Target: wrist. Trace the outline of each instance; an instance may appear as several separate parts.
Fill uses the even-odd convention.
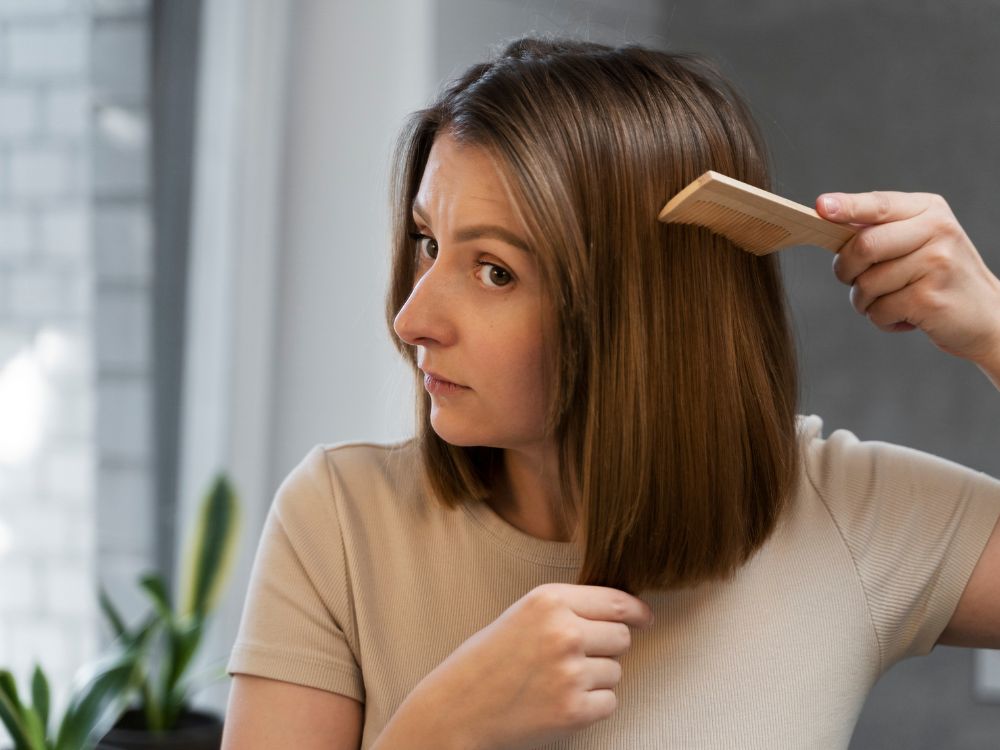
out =
[[[470,728],[456,722],[457,712],[444,701],[437,700],[430,686],[420,682],[406,698],[377,737],[371,750],[485,750],[477,737],[467,734]]]
[[[979,368],[992,382],[997,389],[1000,390],[1000,332],[994,340],[994,343],[988,355],[975,361],[975,363]]]
[[[996,357],[990,361],[977,362],[977,366],[982,371],[998,390],[1000,390],[1000,357]]]

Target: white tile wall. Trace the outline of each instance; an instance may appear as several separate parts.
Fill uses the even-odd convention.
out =
[[[91,0],[93,9],[96,14],[109,17],[125,15],[130,16],[148,12],[149,0]]]
[[[148,371],[151,356],[149,334],[151,324],[150,315],[151,296],[146,288],[141,287],[109,288],[103,291],[97,301],[96,322],[101,334],[97,342],[97,359],[100,368],[121,369],[132,371]]]
[[[42,456],[40,478],[41,490],[45,496],[65,507],[74,508],[83,508],[90,503],[83,502],[93,495],[96,479],[96,468],[91,457],[69,445],[55,447]]]
[[[100,281],[147,283],[151,276],[151,263],[152,228],[147,210],[141,205],[123,205],[112,204],[98,208],[94,217],[94,236],[96,256],[96,270]]]
[[[53,401],[46,417],[46,431],[50,440],[53,445],[63,444],[69,446],[87,445],[88,449],[85,453],[89,460],[94,460],[93,454],[95,433],[94,424],[96,412],[95,397],[92,385],[85,383],[79,383],[72,385],[64,384],[53,396]]]
[[[74,313],[75,305],[70,305],[65,296],[67,281],[63,276],[44,269],[30,267],[23,270],[16,270],[11,276],[8,291],[8,302],[20,315],[30,318],[41,319]]]
[[[114,23],[96,26],[94,30],[94,48],[102,50],[102,54],[94,57],[95,94],[102,101],[110,98],[125,102],[139,102],[146,96],[146,73],[144,65],[120,65],[120,60],[144,61],[148,54],[147,31],[145,25],[130,23]]]
[[[0,0],[0,15],[7,20],[21,20],[25,18],[32,18],[56,14],[62,14],[73,9],[72,5],[80,0]]]
[[[13,199],[31,199],[58,198],[75,195],[80,196],[84,186],[78,183],[80,176],[76,160],[81,156],[68,147],[57,145],[50,146],[22,146],[9,153],[9,191]]]
[[[15,557],[27,557],[19,554],[18,544],[20,531],[17,517],[13,517],[7,509],[4,509],[4,518],[12,532],[10,539],[13,544],[6,560],[0,564],[0,572],[3,576],[4,584],[0,589],[0,607],[6,613],[38,611],[39,607],[39,582],[36,577],[40,573],[32,560],[17,561]],[[10,659],[11,653],[5,653],[5,659]]]
[[[153,546],[153,524],[149,523],[149,510],[154,503],[152,479],[148,471],[143,468],[123,466],[112,466],[102,470],[100,487],[101,509],[98,519],[98,535],[101,550],[124,552],[136,556],[144,556]]]
[[[90,235],[90,211],[88,207],[76,204],[51,209],[41,214],[39,224],[40,230],[39,249],[43,254],[57,258],[62,266],[70,265],[74,267],[86,265],[92,266]]]
[[[63,22],[60,15],[53,23],[50,19],[42,23],[33,23],[10,24],[7,35],[9,72],[15,76],[40,80],[70,78],[81,79],[88,74],[88,36],[89,26],[83,16]]]
[[[72,615],[91,610],[97,599],[93,563],[82,567],[76,560],[71,546],[66,551],[61,553],[57,550],[46,556],[43,566],[43,607],[46,612],[56,615]],[[91,518],[89,514],[80,528],[73,528],[68,522],[64,529],[59,530],[63,535],[61,539],[73,545],[69,538],[81,533],[87,543],[89,553],[94,549]]]
[[[149,181],[149,154],[145,135],[146,127],[143,118],[138,118],[136,125],[122,127],[121,107],[108,110],[103,108],[96,112],[95,125],[92,145],[94,157],[103,167],[94,174],[93,187],[96,195],[116,197],[144,192]]]
[[[0,475],[0,523],[5,523],[13,511],[13,501],[18,498],[37,496],[40,486],[36,463],[23,463],[21,464],[5,465],[1,464]],[[0,566],[13,562],[8,558],[0,558]],[[0,607],[0,612],[4,611]]]
[[[28,252],[31,245],[31,216],[27,213],[0,209],[0,263],[22,259]]]
[[[140,464],[148,458],[151,446],[150,397],[145,377],[112,377],[100,378],[98,385],[97,439],[101,456],[119,462]]]
[[[41,106],[44,132],[54,136],[83,137],[88,131],[91,97],[88,92],[72,87],[58,87],[50,90],[44,95]]]
[[[128,621],[134,622],[149,610],[136,582],[152,569],[153,511],[150,393],[150,237],[147,111],[148,3],[143,0],[0,0],[0,408],[0,488],[0,667],[10,669],[21,687],[27,686],[36,661],[51,681],[53,716],[62,715],[75,672],[111,637],[98,609],[96,588],[100,579]],[[21,408],[28,396],[42,393],[46,400],[40,412]],[[36,449],[26,455],[18,451],[29,432],[41,435]],[[0,727],[0,748],[8,744],[7,733]]]
[[[36,92],[26,88],[7,88],[0,91],[0,138],[6,139],[28,137],[38,129],[37,99]]]

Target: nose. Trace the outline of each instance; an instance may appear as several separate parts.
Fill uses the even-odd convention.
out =
[[[429,340],[445,344],[454,338],[454,329],[448,303],[448,290],[444,288],[443,281],[435,271],[439,264],[435,264],[418,279],[405,303],[394,318],[393,327],[400,339],[411,345],[426,344]]]

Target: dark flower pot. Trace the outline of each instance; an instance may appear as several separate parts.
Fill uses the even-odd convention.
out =
[[[217,715],[199,711],[189,710],[181,714],[175,727],[159,737],[146,728],[145,717],[141,709],[128,709],[115,725],[101,740],[97,746],[97,750],[220,750],[223,731],[223,721]]]

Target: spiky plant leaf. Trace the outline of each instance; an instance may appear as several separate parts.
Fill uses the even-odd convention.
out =
[[[225,474],[220,473],[216,477],[200,508],[198,519],[184,557],[182,614],[204,616],[215,608],[220,593],[234,561],[240,518],[240,512],[235,491]]]
[[[16,750],[33,750],[30,738],[30,730],[23,716],[23,711],[18,694],[16,683],[10,671],[0,669],[0,716],[8,732],[15,743]]]
[[[162,577],[158,574],[153,573],[143,576],[140,582],[140,586],[148,595],[160,617],[165,621],[171,621],[173,618],[173,611],[166,585]]]
[[[47,746],[47,738],[46,729],[37,711],[32,707],[25,706],[23,710],[23,716],[30,740],[30,746],[39,750],[46,750]]]
[[[32,695],[33,707],[37,712],[43,726],[47,728],[49,723],[50,693],[49,685],[46,677],[40,666],[36,664],[32,681]]]
[[[55,746],[55,750],[78,750],[92,747],[115,723],[127,707],[141,672],[140,650],[130,646],[123,652],[117,653],[113,652],[86,666],[90,675],[79,689],[74,692],[58,732]]]
[[[116,638],[123,637],[128,631],[123,619],[111,601],[104,587],[99,585],[99,593],[98,595],[100,607],[111,624],[112,630]]]

